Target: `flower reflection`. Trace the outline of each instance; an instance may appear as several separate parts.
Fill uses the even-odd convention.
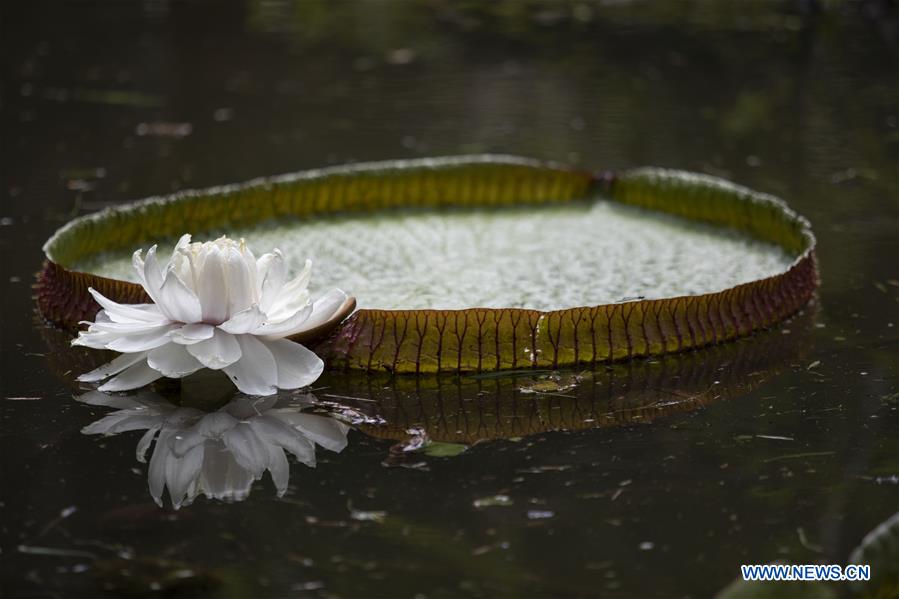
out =
[[[155,393],[147,392],[129,396],[107,394],[97,391],[79,396],[78,400],[92,405],[113,407],[115,411],[82,429],[82,433],[111,435],[136,430],[146,431],[138,443],[136,451],[138,461],[146,463],[146,454],[155,440],[148,471],[150,494],[161,507],[165,487],[175,509],[191,504],[198,495],[229,501],[241,501],[250,494],[252,483],[268,471],[280,497],[286,492],[290,473],[285,450],[306,466],[315,467],[315,444],[338,453],[347,445],[348,425],[332,418],[302,412],[314,401],[311,396],[292,397],[238,398],[212,413],[195,408],[176,406]]]

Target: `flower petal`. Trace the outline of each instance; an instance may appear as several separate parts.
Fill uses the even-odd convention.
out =
[[[170,332],[170,337],[173,342],[183,345],[191,345],[211,338],[215,331],[215,327],[211,325],[203,323],[197,323],[193,324],[187,324]]]
[[[204,245],[200,253],[190,253],[191,266],[197,281],[197,292],[202,309],[203,321],[210,323],[222,323],[230,318],[228,299],[229,293],[225,267],[226,263],[223,251],[214,243]]]
[[[206,413],[198,409],[189,407],[177,407],[167,416],[164,427],[170,429],[184,429],[194,425],[202,419]]]
[[[231,451],[225,447],[221,441],[208,441],[206,445],[204,463],[199,482],[201,488],[208,497],[222,500],[239,501],[245,498],[249,495],[254,478],[250,472],[237,463]]]
[[[288,487],[290,471],[289,470],[289,464],[283,450],[279,447],[267,445],[268,457],[268,469],[276,489],[277,496],[282,497],[286,492]]]
[[[263,414],[249,420],[248,423],[260,438],[264,439],[267,443],[279,446],[289,451],[301,462],[311,467],[315,467],[315,446],[313,441],[309,439],[301,432],[275,417]]]
[[[106,343],[104,348],[125,353],[139,352],[153,349],[170,342],[168,334],[177,325],[164,325],[154,330],[143,333],[120,336]]]
[[[258,437],[250,426],[245,423],[241,423],[225,432],[222,439],[226,447],[231,450],[238,464],[250,471],[257,479],[264,471],[268,461],[268,453],[264,442]]]
[[[71,346],[82,346],[97,349],[106,349],[108,343],[116,339],[117,335],[103,331],[89,331],[80,331],[77,337],[71,341]]]
[[[118,395],[112,395],[96,391],[89,391],[79,396],[75,397],[76,401],[96,406],[102,406],[122,410],[139,409],[145,405],[133,397]],[[152,405],[151,409],[157,407]]]
[[[174,320],[185,323],[196,323],[203,320],[201,305],[197,295],[180,278],[174,269],[168,269],[163,283],[160,289],[160,305]]]
[[[121,323],[138,321],[139,322],[163,322],[168,320],[155,304],[121,304],[107,298],[94,289],[90,287],[88,290],[94,299],[105,311],[113,322],[117,322]]]
[[[287,273],[285,261],[282,254],[279,249],[275,249],[270,253],[265,254],[257,260],[257,279],[259,286],[260,307],[262,311],[267,313],[279,293],[285,282]]]
[[[262,336],[268,339],[279,339],[291,335],[308,328],[306,324],[313,311],[313,305],[307,302],[307,305],[299,310],[295,314],[280,322],[266,322],[251,332],[255,335]]]
[[[272,410],[268,414],[284,422],[300,431],[308,438],[325,448],[335,452],[341,452],[347,445],[347,433],[349,426],[335,419],[311,414],[277,410]]]
[[[170,455],[166,461],[165,468],[165,477],[173,507],[177,510],[187,501],[192,499],[189,489],[200,475],[204,456],[204,445],[200,444],[187,452],[182,458],[178,459],[174,455]]]
[[[164,273],[167,277],[170,271],[174,271],[186,286],[196,293],[196,281],[191,267],[191,263],[188,257],[191,235],[185,234],[179,239],[174,248],[171,256],[165,268]]]
[[[170,343],[151,350],[147,356],[147,364],[165,376],[171,378],[181,378],[199,370],[204,367],[182,344]]]
[[[112,323],[113,321],[105,310],[100,310],[95,317],[95,323]],[[86,324],[88,325],[93,324],[89,321],[82,321],[78,324]]]
[[[282,322],[267,323],[254,332],[259,335],[264,335],[266,339],[271,339],[291,336],[306,331],[313,329],[324,324],[336,314],[347,299],[347,294],[341,290],[335,288],[326,293],[312,304],[312,310],[308,317],[297,323],[294,318]],[[286,326],[288,321],[294,326]]]
[[[196,431],[201,435],[207,438],[212,439],[221,437],[224,433],[237,425],[239,421],[231,415],[223,411],[217,411],[205,415],[195,426]]]
[[[122,391],[134,389],[141,387],[162,377],[162,374],[151,368],[144,362],[140,362],[128,368],[118,375],[99,387],[98,390],[106,392],[111,391]]]
[[[101,432],[106,435],[114,435],[135,430],[147,430],[155,428],[161,424],[163,419],[161,416],[150,414],[143,412],[135,412],[130,414],[125,414],[124,417],[113,423],[102,424],[108,417],[94,423],[82,429],[82,434],[95,434]]]
[[[250,335],[241,335],[236,338],[239,342],[242,355],[239,361],[224,368],[224,372],[230,377],[240,391],[249,395],[270,395],[276,392],[278,376],[277,364],[270,350],[260,341]]]
[[[298,343],[284,339],[263,342],[275,358],[277,366],[277,386],[282,389],[294,389],[310,385],[319,378],[324,368],[324,362],[312,351]]]
[[[254,304],[248,308],[235,314],[228,320],[217,326],[226,332],[237,335],[240,334],[251,333],[264,324],[267,316]]]
[[[141,259],[139,250],[133,256],[132,261],[136,271],[146,292],[163,313],[170,318],[172,317],[161,300],[162,296],[161,292],[161,288],[164,281],[163,273],[156,256],[157,246],[154,245],[147,251],[146,258]]]
[[[114,359],[108,363],[96,369],[81,375],[76,380],[83,382],[96,382],[107,378],[114,375],[139,362],[146,358],[146,352],[137,352],[139,353],[124,354]]]
[[[139,410],[129,409],[115,411],[86,426],[81,429],[82,434],[89,435],[97,434],[108,435],[115,434],[114,429],[122,423],[143,415]],[[163,419],[159,416],[156,420],[157,424]]]
[[[282,320],[290,316],[303,306],[305,305],[309,297],[307,289],[311,275],[312,261],[307,259],[305,263],[304,267],[296,277],[282,286],[271,303],[266,311],[273,319]]]
[[[212,337],[197,343],[187,346],[187,351],[206,368],[218,370],[230,365],[239,360],[242,355],[241,348],[235,336],[214,327]]]
[[[186,453],[198,445],[206,443],[207,438],[199,433],[195,428],[179,431],[178,435],[171,440],[171,448],[173,455],[179,458],[183,457]]]
[[[165,429],[160,432],[149,463],[148,472],[148,482],[150,493],[157,505],[162,506],[162,496],[164,491],[166,479],[165,475],[166,463],[171,458],[170,439],[175,433],[175,431]]]
[[[226,278],[228,285],[228,298],[229,312],[232,316],[249,308],[258,302],[256,283],[256,259],[242,241],[239,246],[235,245],[228,246],[225,252],[225,264]]]
[[[184,251],[174,253],[171,261],[166,265],[166,277],[173,273],[195,294],[197,293],[195,277],[190,261]]]
[[[157,296],[152,293],[146,282],[146,274],[145,276],[146,263],[143,257],[143,250],[138,248],[132,255],[132,267],[136,274],[138,281],[150,297],[155,306],[157,302]]]
[[[337,311],[347,299],[347,294],[341,290],[334,288],[313,303],[313,311],[309,318],[304,324],[303,330],[308,330],[321,325],[328,321]]]
[[[136,458],[139,463],[146,463],[146,453],[159,430],[158,428],[150,428],[146,432],[139,441],[136,447]]]
[[[96,322],[90,324],[87,333],[110,333],[114,337],[152,332],[161,327],[165,327],[174,324],[167,320],[154,322],[142,321],[116,322],[111,321],[106,314],[104,310],[97,314]]]
[[[181,251],[185,249],[190,245],[192,237],[191,234],[183,234],[179,239],[179,241],[177,242],[173,251],[173,255],[177,252]]]

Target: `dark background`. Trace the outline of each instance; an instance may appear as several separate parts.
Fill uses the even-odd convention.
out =
[[[208,574],[219,583],[212,592],[182,585],[181,593],[220,596],[608,596],[708,597],[735,579],[741,562],[842,563],[865,534],[899,507],[899,101],[899,24],[891,2],[577,2],[323,1],[145,2],[3,2],[2,13],[0,228],[2,303],[0,553],[3,595],[33,597],[92,595],[132,565],[142,594],[142,560],[165,559]],[[781,196],[810,219],[818,236],[822,286],[811,318],[774,330],[793,357],[765,384],[736,398],[642,426],[538,435],[526,443],[500,441],[478,445],[457,458],[432,460],[428,472],[380,466],[391,443],[354,432],[344,453],[323,455],[315,471],[294,463],[290,492],[279,501],[267,480],[242,504],[201,501],[178,512],[157,509],[146,492],[145,467],[133,460],[137,434],[97,440],[78,433],[104,411],[73,402],[73,387],[53,373],[54,350],[33,311],[31,283],[42,262],[41,244],[66,220],[109,204],[162,193],[348,161],[497,151],[557,160],[593,169],[656,165],[708,172]],[[88,550],[97,559],[22,553],[20,545]],[[348,505],[389,512],[384,524],[348,521]],[[499,492],[512,496],[513,507],[477,510],[472,500]],[[530,521],[529,506],[553,510],[553,519]]]

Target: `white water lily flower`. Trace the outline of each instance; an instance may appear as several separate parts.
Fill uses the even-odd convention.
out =
[[[102,391],[122,391],[141,387],[161,377],[180,378],[204,368],[224,371],[242,392],[252,395],[271,395],[279,389],[294,389],[312,384],[323,371],[323,361],[312,351],[286,337],[318,327],[334,316],[348,298],[344,292],[335,288],[313,303],[307,289],[312,265],[308,259],[302,272],[289,282],[284,257],[278,249],[257,259],[242,240],[236,241],[223,237],[213,242],[191,243],[191,235],[182,236],[164,268],[158,263],[155,244],[143,258],[141,249],[134,253],[132,260],[138,279],[153,303],[120,305],[92,289],[88,290],[102,308],[87,331],[82,331],[72,344],[123,352],[122,356],[78,378],[85,383],[110,379],[98,388]]]
[[[269,471],[279,497],[287,491],[290,469],[285,451],[293,454],[298,461],[309,467],[316,466],[315,445],[340,453],[346,446],[349,425],[327,416],[303,413],[315,401],[310,395],[297,403],[296,398],[268,397],[252,401],[237,399],[216,411],[207,413],[194,408],[175,406],[154,393],[141,392],[134,397],[91,392],[77,398],[80,402],[117,408],[114,412],[83,428],[81,433],[112,435],[128,431],[146,430],[136,448],[137,460],[145,464],[148,451],[153,446],[148,471],[149,491],[155,502],[161,506],[166,487],[174,509],[191,504],[198,495],[226,501],[241,501],[249,496],[253,483]]]

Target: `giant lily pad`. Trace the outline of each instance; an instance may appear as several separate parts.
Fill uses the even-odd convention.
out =
[[[532,160],[494,155],[367,164],[305,172],[229,186],[152,198],[76,219],[58,231],[45,245],[47,262],[39,280],[38,303],[46,318],[72,328],[99,309],[85,290],[90,286],[119,301],[146,301],[141,288],[129,278],[126,258],[134,249],[190,232],[196,236],[243,235],[260,251],[279,246],[298,263],[310,254],[318,263],[314,280],[324,287],[339,286],[359,297],[360,310],[312,342],[332,367],[397,372],[477,371],[556,367],[675,352],[732,339],[776,323],[804,306],[817,284],[813,236],[807,222],[778,199],[709,176],[646,167],[598,176]]]

